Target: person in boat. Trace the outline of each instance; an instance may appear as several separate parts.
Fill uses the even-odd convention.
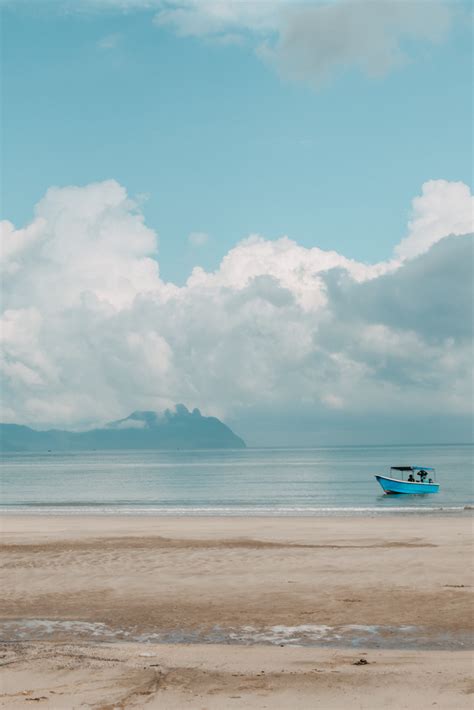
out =
[[[411,472],[408,478],[408,482],[415,482],[415,480],[413,476],[413,472],[412,474]]]

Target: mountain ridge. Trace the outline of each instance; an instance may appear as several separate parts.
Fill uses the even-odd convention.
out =
[[[136,449],[210,449],[246,448],[245,442],[226,425],[217,418],[203,416],[198,408],[190,411],[183,405],[178,403],[174,411],[166,410],[162,413],[150,411],[135,411],[125,418],[110,422],[101,428],[96,428],[81,432],[74,432],[60,429],[38,430],[19,424],[0,423],[0,451],[46,451]]]

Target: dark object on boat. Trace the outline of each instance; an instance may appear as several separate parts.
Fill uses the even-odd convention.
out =
[[[366,659],[362,658],[352,664],[358,666],[364,665],[366,665],[369,663]]]

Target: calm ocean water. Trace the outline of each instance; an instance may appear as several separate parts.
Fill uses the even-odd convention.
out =
[[[5,453],[1,460],[1,512],[71,514],[248,515],[330,515],[362,513],[457,512],[473,504],[473,477],[474,449],[472,445],[443,445],[445,446],[347,447],[303,449],[252,449],[233,451],[148,451],[57,453]],[[441,489],[439,494],[422,496],[385,496],[374,479],[374,474],[386,472],[391,465],[410,464],[436,467]]]

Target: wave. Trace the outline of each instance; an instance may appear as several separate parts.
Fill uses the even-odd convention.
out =
[[[133,515],[148,516],[205,517],[249,517],[264,516],[277,517],[332,516],[411,514],[447,514],[460,513],[473,510],[473,505],[448,506],[295,506],[155,506],[90,503],[85,504],[74,502],[68,503],[45,503],[13,504],[0,506],[0,515],[9,514],[62,515],[111,515],[128,516]]]

